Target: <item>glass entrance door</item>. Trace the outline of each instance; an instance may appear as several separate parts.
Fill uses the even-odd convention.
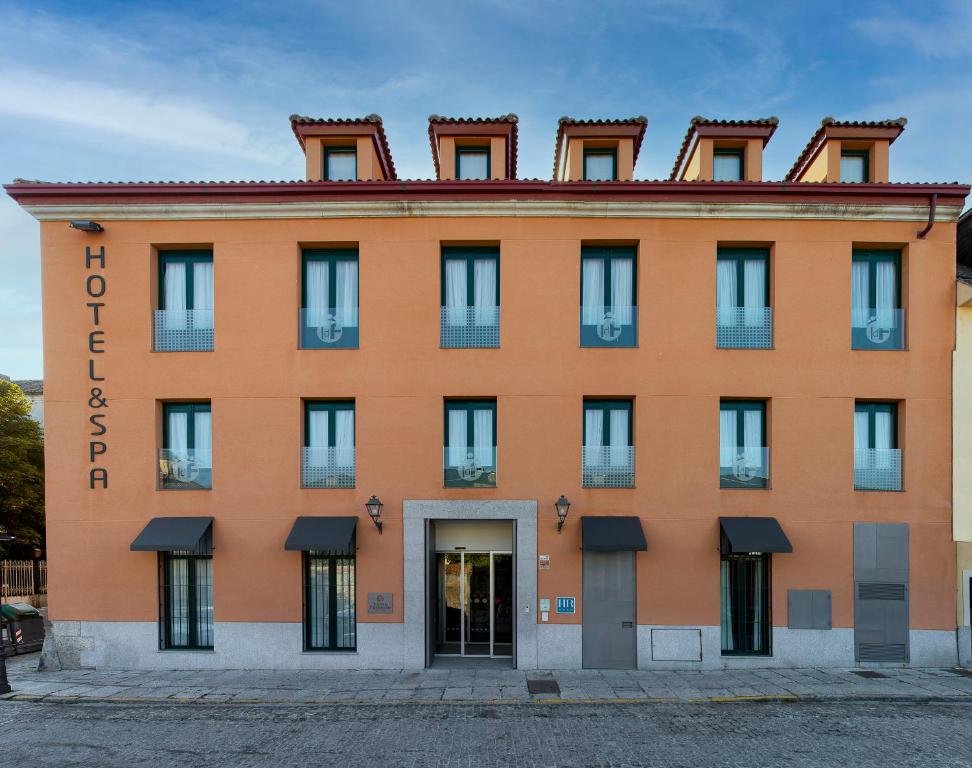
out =
[[[442,655],[477,656],[487,657],[512,656],[513,643],[512,606],[513,577],[511,553],[493,552],[459,552],[455,553],[437,553],[437,593],[435,597],[436,653]]]

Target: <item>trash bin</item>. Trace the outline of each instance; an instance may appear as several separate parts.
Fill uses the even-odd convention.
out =
[[[44,638],[44,626],[43,619],[38,610],[26,602],[0,605],[0,613],[7,630],[8,647],[16,654],[23,654],[41,650]]]

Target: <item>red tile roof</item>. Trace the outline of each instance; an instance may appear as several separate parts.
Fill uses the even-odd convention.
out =
[[[379,154],[383,156],[383,163],[386,167],[386,175],[389,180],[397,180],[397,175],[389,146],[380,115],[371,114],[361,118],[314,118],[293,113],[290,117],[292,129],[303,150],[305,144],[303,134],[298,126],[360,126],[375,130],[378,143]]]
[[[746,128],[756,128],[765,129],[769,126],[769,131],[764,140],[764,145],[774,133],[779,122],[778,118],[774,116],[766,118],[745,120],[732,120],[710,119],[700,116],[696,116],[691,119],[690,124],[677,155],[669,180],[677,180],[680,167],[685,159],[693,137],[698,127],[707,126],[718,126],[742,129],[740,135],[744,134]]]
[[[438,149],[437,133],[443,134],[448,132],[437,130],[438,126],[475,125],[487,129],[499,127],[504,128],[508,136],[507,155],[507,179],[516,179],[518,148],[518,116],[512,113],[496,117],[447,117],[434,114],[430,115],[428,132],[434,163],[436,178],[440,177],[440,169]]]
[[[598,126],[609,127],[616,126],[635,127],[640,129],[635,136],[633,152],[633,165],[636,163],[647,126],[647,117],[641,116],[622,119],[578,119],[565,116],[559,119],[555,143],[555,152],[553,168],[553,179],[556,180],[562,152],[562,147],[566,129],[571,126]]]
[[[839,121],[831,117],[824,117],[819,128],[810,139],[789,171],[784,178],[785,182],[795,180],[822,145],[824,137],[828,129],[853,128],[896,128],[897,132],[889,139],[892,143],[904,129],[908,119],[902,117],[877,121]]]

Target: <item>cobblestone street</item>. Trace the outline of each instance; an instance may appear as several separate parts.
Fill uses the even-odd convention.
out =
[[[972,703],[828,702],[701,704],[634,704],[340,705],[322,706],[237,704],[39,703],[9,701],[0,703],[0,745],[7,765],[137,767],[185,764],[240,768],[275,766],[437,766],[488,768],[495,766],[802,766],[853,766],[859,768],[894,766],[972,766]]]

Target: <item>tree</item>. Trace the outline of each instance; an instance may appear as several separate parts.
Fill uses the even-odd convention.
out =
[[[0,525],[17,538],[3,547],[2,556],[9,558],[30,558],[35,547],[44,548],[44,449],[40,427],[30,416],[31,404],[29,399],[18,386],[9,381],[0,379]]]

